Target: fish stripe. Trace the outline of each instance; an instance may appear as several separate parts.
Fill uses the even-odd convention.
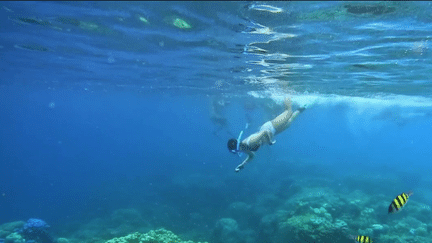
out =
[[[406,193],[402,193],[396,197],[392,202],[389,207],[389,213],[393,212],[394,210],[399,211],[406,203],[408,201],[409,195],[406,194]]]
[[[396,205],[395,200],[394,200],[391,205],[392,205],[393,210],[398,210],[398,206]]]
[[[359,242],[366,243],[370,243],[372,242],[369,236],[365,236],[359,235],[357,237],[357,241]]]
[[[405,204],[407,199],[406,198],[403,192],[400,196],[402,199],[404,204]]]
[[[402,207],[403,206],[403,202],[402,204],[400,197],[399,199],[399,196],[397,196],[394,201],[395,201],[398,206],[398,209]]]
[[[402,196],[399,195],[397,198],[399,200],[401,207],[405,204],[405,202]]]
[[[396,197],[393,201],[393,203],[396,209],[399,209],[400,207],[400,205]]]
[[[405,204],[405,199],[403,195],[404,194],[401,194],[397,196],[401,202],[403,204],[401,205]]]
[[[399,208],[399,205],[396,199],[393,200],[393,204],[396,210],[397,209]]]

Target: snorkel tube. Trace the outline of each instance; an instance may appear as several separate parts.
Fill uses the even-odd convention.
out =
[[[241,157],[243,153],[240,151],[240,147],[241,139],[243,132],[245,130],[247,129],[249,124],[247,122],[244,129],[244,130],[242,130],[239,134],[238,139],[237,137],[237,142],[236,153],[237,153],[239,157]]]
[[[239,135],[237,139],[233,138],[228,140],[227,146],[229,151],[232,153],[237,154],[240,156],[241,156],[242,152],[240,149],[241,138],[243,134],[244,131],[242,130]],[[247,123],[245,127],[245,129],[247,129],[249,124]]]

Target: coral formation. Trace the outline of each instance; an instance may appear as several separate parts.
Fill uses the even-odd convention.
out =
[[[324,207],[318,208],[314,208],[310,207],[310,212],[304,213],[306,214],[295,215],[289,218],[284,222],[280,223],[280,232],[287,232],[283,234],[284,238],[294,241],[299,238],[304,239],[308,239],[312,242],[328,242],[332,240],[345,238],[343,231],[346,227],[347,223],[340,219],[334,220],[331,215]]]
[[[213,233],[214,241],[217,242],[223,242],[230,243],[239,242],[241,238],[241,235],[237,221],[231,218],[221,218],[216,224],[216,226]]]
[[[50,226],[44,221],[40,219],[30,218],[18,232],[26,241],[34,241],[38,243],[52,243],[54,242],[53,238],[49,235],[48,230]]]
[[[15,222],[11,222],[0,225],[0,238],[5,238],[9,235],[14,232],[18,229],[22,228],[24,226],[25,222],[23,221],[13,221]]]
[[[25,241],[25,240],[21,235],[16,232],[14,233],[13,233],[9,235],[5,238],[5,243],[24,243]]]
[[[57,239],[56,243],[69,243],[69,240],[65,238],[57,238]]]
[[[300,193],[285,202],[285,206],[292,209],[285,218],[279,219],[279,229],[276,231],[279,236],[273,238],[274,242],[292,241],[295,242],[300,239],[312,242],[334,242],[338,240],[344,241],[348,241],[349,232],[352,234],[369,235],[375,240],[381,242],[432,242],[431,237],[431,232],[427,230],[431,228],[430,220],[431,212],[424,205],[411,200],[409,207],[409,217],[407,210],[396,215],[387,216],[386,209],[388,206],[388,198],[381,194],[375,195],[368,195],[359,191],[354,191],[348,194],[340,194],[325,188],[315,188],[304,188],[302,193]]]
[[[164,229],[160,229],[156,230],[152,230],[145,234],[138,233],[138,232],[122,237],[112,239],[105,242],[106,243],[174,243],[172,242],[181,243],[195,243],[192,241],[184,241],[179,238],[181,237],[179,237],[172,232]],[[205,242],[196,242],[199,243],[207,243]]]
[[[149,222],[144,219],[140,211],[136,209],[132,208],[121,209],[115,210],[109,215],[103,218],[96,218],[85,224],[82,224],[78,230],[68,238],[71,242],[75,239],[80,242],[91,240],[91,242],[104,242],[104,239],[110,239],[116,237],[120,237],[128,234],[132,232],[145,232],[149,231],[152,227],[150,226]]]
[[[359,190],[334,191],[331,186],[320,186],[316,178],[310,184],[307,180],[302,183],[301,190],[297,190],[288,197],[284,195],[279,197],[274,194],[268,193],[249,201],[234,201],[223,209],[224,216],[215,220],[214,227],[208,227],[208,231],[187,232],[189,238],[206,239],[214,243],[291,242],[350,242],[352,235],[366,235],[372,238],[374,242],[392,243],[413,242],[432,243],[432,212],[429,206],[419,202],[417,197],[413,198],[406,207],[396,214],[387,215],[388,204],[394,196],[379,194],[369,194]],[[183,241],[180,237],[165,229],[152,230],[145,234],[141,233],[128,234],[132,232],[146,232],[152,227],[140,210],[133,209],[119,209],[103,218],[94,220],[87,224],[83,224],[76,234],[68,235],[68,238],[57,238],[57,243],[166,243],[170,242],[193,243],[192,241]],[[21,221],[0,225],[0,243],[23,243],[27,242],[46,243],[40,238],[33,241],[31,234],[46,232],[49,226],[42,220],[31,219],[26,223]],[[188,215],[190,220],[201,223],[208,221],[205,214],[191,211]]]

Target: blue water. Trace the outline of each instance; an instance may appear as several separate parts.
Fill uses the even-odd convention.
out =
[[[193,232],[206,240],[217,220],[224,217],[230,204],[239,200],[252,204],[261,197],[276,192],[287,179],[322,178],[340,185],[348,178],[360,178],[370,183],[352,188],[376,193],[373,180],[385,178],[391,182],[383,193],[391,198],[403,191],[415,190],[419,202],[432,205],[430,173],[432,153],[432,86],[430,80],[432,69],[430,42],[432,31],[429,2],[388,2],[382,3],[326,2],[52,2],[1,2],[0,14],[0,223],[41,217],[50,224],[56,237],[71,234],[78,226],[97,218],[109,217],[116,209],[137,208],[152,227],[162,227],[186,234]],[[238,174],[233,170],[243,159],[228,153],[225,141],[235,136],[250,122],[244,136],[250,135],[262,124],[283,111],[282,100],[287,95],[291,97],[295,108],[307,104],[311,105],[286,131],[276,137],[277,144],[260,148],[255,159]],[[213,100],[227,102],[217,110],[227,123],[221,124],[210,120]],[[177,19],[183,19],[190,28],[180,28],[173,23]],[[359,7],[371,5],[383,7],[371,12]]]

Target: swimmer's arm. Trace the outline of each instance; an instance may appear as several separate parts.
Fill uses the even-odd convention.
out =
[[[274,137],[272,133],[268,131],[265,131],[265,134],[268,140],[269,145],[272,145],[276,143],[276,140],[273,140]]]
[[[242,169],[244,168],[245,164],[249,162],[253,159],[255,154],[253,153],[255,152],[249,151],[244,151],[247,155],[247,157],[241,164],[236,167],[235,171],[238,172]]]

